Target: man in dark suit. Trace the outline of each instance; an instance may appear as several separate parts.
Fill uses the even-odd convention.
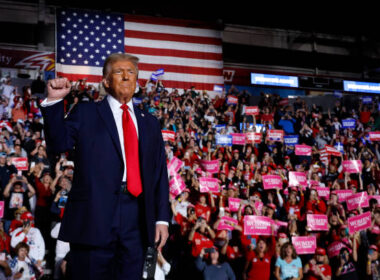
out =
[[[132,102],[132,97],[135,91],[138,74],[138,58],[127,54],[112,54],[106,60],[103,67],[103,85],[109,94],[100,102],[79,104],[64,118],[63,98],[70,92],[71,85],[65,77],[48,81],[48,96],[41,105],[44,121],[47,146],[51,152],[61,153],[70,150],[75,149],[75,168],[73,184],[65,209],[59,239],[70,242],[71,249],[68,268],[73,279],[141,279],[146,247],[158,244],[159,250],[163,247],[168,237],[168,225],[170,217],[169,207],[168,180],[165,154],[160,125],[156,118],[134,106]]]

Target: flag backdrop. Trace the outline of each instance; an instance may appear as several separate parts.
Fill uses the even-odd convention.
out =
[[[102,68],[104,61],[109,54],[117,52],[123,52],[135,55],[140,59],[139,66],[139,83],[143,86],[156,70],[163,69],[164,73],[161,78],[165,87],[170,88],[187,89],[194,85],[199,90],[213,90],[215,85],[223,87],[223,64],[221,32],[200,22],[130,15],[108,14],[97,12],[74,10],[57,10],[57,61],[56,68],[57,76],[64,76],[73,81],[87,77],[89,83],[100,83],[102,75]]]

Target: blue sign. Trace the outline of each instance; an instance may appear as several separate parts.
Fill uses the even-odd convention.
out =
[[[372,102],[372,97],[362,97],[362,103],[365,104],[371,104]]]
[[[142,98],[138,98],[134,97],[133,99],[133,103],[134,105],[138,105],[142,103]]]
[[[286,145],[291,146],[295,146],[297,143],[298,145],[299,137],[298,135],[286,135],[288,136],[284,136],[284,141]]]
[[[343,93],[336,91],[335,91],[333,95],[336,97],[341,98],[343,97]]]
[[[223,129],[226,129],[226,125],[214,125],[213,128],[217,131],[215,132],[219,132]]]
[[[344,154],[344,148],[342,143],[338,142],[334,145],[334,148],[343,154]]]
[[[216,135],[216,145],[227,146],[232,146],[232,135]]]
[[[342,120],[342,126],[345,130],[346,128],[349,129],[355,129],[356,124],[356,120],[351,118],[352,119],[346,119]]]
[[[242,132],[243,130],[252,129],[254,124],[252,123],[240,123],[240,131]]]
[[[294,76],[274,75],[269,74],[251,73],[251,84],[258,85],[280,86],[285,87],[297,87],[299,86],[298,77]]]
[[[356,81],[343,81],[344,91],[353,92],[358,92],[375,93],[380,94],[380,83],[359,82]]]

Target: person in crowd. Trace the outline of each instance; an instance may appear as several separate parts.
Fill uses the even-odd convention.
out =
[[[280,280],[291,279],[303,279],[303,272],[301,260],[297,255],[296,251],[293,245],[289,242],[282,245],[280,255],[277,259],[275,265],[275,275],[276,279]]]
[[[209,248],[202,248],[202,249],[199,255],[196,259],[196,265],[197,269],[203,273],[203,280],[217,280],[221,279],[230,280],[235,280],[236,278],[234,273],[230,265],[226,262],[220,262],[219,257],[220,255],[216,247]],[[208,254],[207,261],[203,259],[207,253]]]
[[[331,280],[332,273],[330,265],[328,264],[328,260],[327,256],[326,251],[324,248],[318,247],[316,249],[314,257],[304,266],[304,271],[305,279],[310,280]]]
[[[339,255],[339,265],[335,273],[336,278],[340,280],[349,280],[347,279],[354,280],[359,279],[359,276],[357,270],[357,262],[358,258],[357,253],[357,246],[356,239],[355,237],[354,242],[354,243],[352,247],[352,254],[351,256],[349,249],[346,247],[344,247],[340,250]]]
[[[36,279],[35,266],[35,265],[32,259],[30,259],[29,255],[29,251],[30,247],[24,242],[19,242],[15,248],[15,252],[16,256],[11,260],[9,262],[9,266],[12,272],[12,275],[13,279],[28,280]]]

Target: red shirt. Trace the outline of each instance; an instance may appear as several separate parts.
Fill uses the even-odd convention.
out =
[[[213,247],[214,244],[212,240],[211,240],[207,237],[197,232],[195,232],[194,235],[192,242],[192,255],[195,257],[197,257],[200,253],[203,247],[204,248],[209,248]]]
[[[369,111],[362,111],[360,114],[360,121],[364,124],[368,123],[371,115],[371,112]]]
[[[187,234],[193,226],[194,223],[191,223],[188,219],[184,217],[179,213],[175,216],[175,221],[180,225],[180,229],[182,236],[188,235]]]
[[[8,234],[7,234],[4,232],[2,232],[3,238],[0,234],[0,252],[4,252],[5,250],[9,255],[10,251],[10,243],[11,239]]]
[[[256,256],[256,252],[255,251],[251,251],[248,255],[248,259],[250,262],[250,268],[248,272],[248,279],[251,280],[261,279],[265,280],[270,279],[271,271],[271,266],[270,268],[272,255],[269,252],[265,253],[263,258],[260,258]]]
[[[208,205],[204,206],[200,204],[196,204],[195,207],[195,212],[197,216],[197,217],[201,217],[205,219],[208,223],[210,219],[211,209]]]
[[[331,267],[327,264],[319,264],[321,265],[317,265],[320,269],[323,275],[327,277],[328,276],[332,277],[331,276]],[[308,273],[306,275],[306,279],[309,280],[318,280],[322,279],[320,276],[314,273],[313,266],[309,264],[310,265],[310,269]]]
[[[52,193],[50,187],[46,188],[37,177],[35,180],[37,191],[37,200],[36,205],[42,207],[46,207],[50,206],[50,199],[52,195]]]

